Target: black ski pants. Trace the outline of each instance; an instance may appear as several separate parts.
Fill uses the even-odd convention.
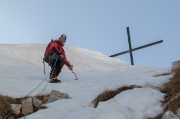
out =
[[[53,78],[58,77],[58,76],[61,71],[61,70],[63,67],[65,63],[65,60],[59,57],[60,56],[55,56],[55,58],[52,58],[50,62],[51,70],[50,74],[50,78]]]

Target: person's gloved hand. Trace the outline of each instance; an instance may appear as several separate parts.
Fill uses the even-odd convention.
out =
[[[60,55],[60,58],[64,59],[66,57],[64,55]]]
[[[69,70],[73,70],[73,65],[72,65],[68,67]]]

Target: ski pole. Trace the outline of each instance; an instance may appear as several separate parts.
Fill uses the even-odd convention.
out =
[[[71,70],[73,74],[74,72],[74,74],[76,78],[75,80],[79,80],[78,79],[74,71],[72,70]]]

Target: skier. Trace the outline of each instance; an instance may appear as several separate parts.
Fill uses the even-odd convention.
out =
[[[63,34],[58,38],[60,39],[57,39],[51,42],[50,46],[49,47],[50,51],[49,64],[51,66],[51,70],[49,80],[50,83],[59,83],[62,81],[56,78],[58,77],[58,76],[61,71],[62,67],[63,69],[64,64],[66,64],[69,70],[73,70],[73,64],[72,66],[68,60],[67,60],[64,49],[63,48],[65,42],[67,38],[68,37],[64,34]]]

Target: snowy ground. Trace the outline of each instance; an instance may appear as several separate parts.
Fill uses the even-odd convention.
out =
[[[59,79],[63,82],[59,84],[48,84],[48,78],[44,81],[40,87],[32,93],[30,94],[31,96],[39,94],[47,84],[47,87],[43,93],[48,93],[52,90],[57,90],[64,93],[68,93],[72,99],[62,99],[52,103],[47,104],[47,109],[37,111],[37,112],[27,116],[26,119],[145,119],[149,117],[154,117],[160,113],[162,109],[160,101],[163,100],[163,94],[157,90],[150,88],[137,88],[130,90],[125,91],[117,95],[113,98],[105,102],[100,102],[96,109],[94,108],[91,102],[96,98],[96,96],[106,89],[115,89],[122,86],[129,85],[136,85],[143,86],[148,83],[149,84],[160,87],[165,83],[173,76],[171,75],[161,76],[155,77],[156,75],[167,72],[170,72],[170,68],[158,68],[147,66],[133,66],[129,65],[124,62],[117,59],[112,58],[105,56],[101,53],[77,47],[67,45],[65,48],[68,60],[74,65],[74,71],[79,79],[74,81],[75,77],[74,75],[65,65]],[[22,97],[28,94],[35,88],[45,79],[51,69],[46,65],[46,75],[43,74],[43,66],[42,59],[44,51],[46,44],[16,44],[10,45],[0,44],[0,93],[6,95],[14,97]]]

